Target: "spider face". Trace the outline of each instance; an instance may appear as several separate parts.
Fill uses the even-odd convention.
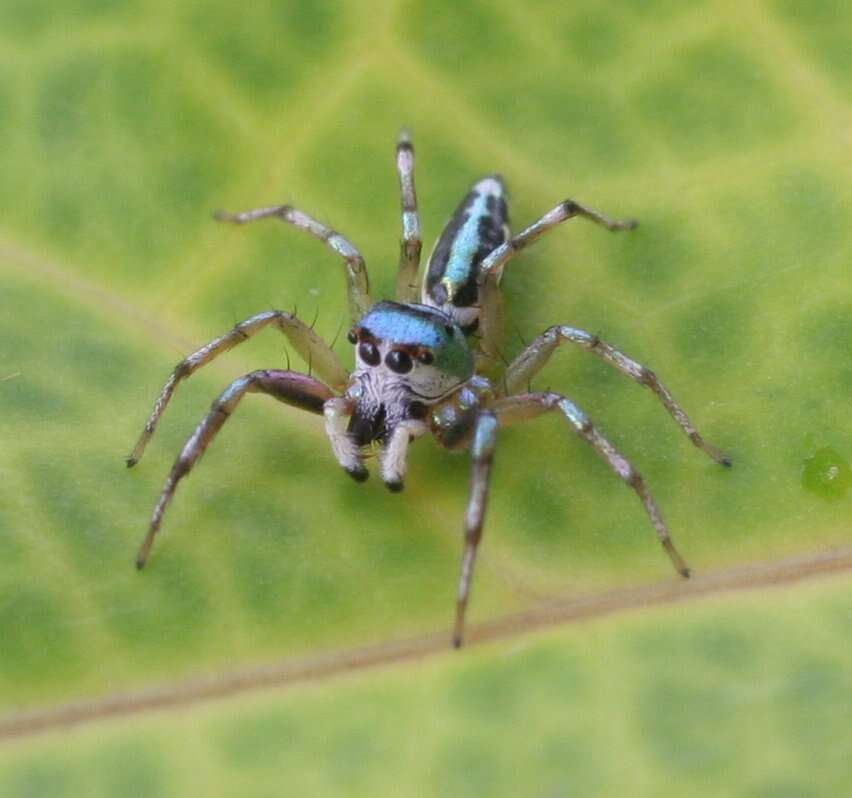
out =
[[[178,384],[204,365],[268,327],[276,328],[310,366],[308,374],[276,369],[257,370],[237,379],[223,391],[186,443],[167,478],[135,562],[142,568],[179,481],[188,474],[247,392],[262,393],[284,403],[323,416],[333,455],[345,472],[360,482],[369,476],[364,459],[377,453],[380,478],[391,491],[402,490],[409,444],[417,437],[431,433],[437,444],[449,450],[468,449],[472,464],[470,491],[464,519],[464,544],[452,642],[460,646],[475,559],[482,533],[498,428],[552,412],[558,415],[639,498],[662,545],[679,574],[690,575],[685,563],[675,548],[659,510],[641,476],[568,397],[550,391],[534,392],[529,384],[560,345],[570,344],[591,353],[653,393],[691,441],[723,466],[731,461],[702,439],[674,398],[651,371],[589,332],[562,325],[549,327],[514,357],[494,382],[475,371],[477,362],[499,364],[502,359],[499,286],[504,264],[554,226],[579,215],[611,231],[633,229],[634,220],[615,220],[568,198],[515,235],[510,235],[505,188],[500,176],[483,177],[472,186],[446,225],[420,278],[421,237],[414,184],[414,153],[409,136],[403,132],[397,145],[397,167],[401,191],[402,231],[396,301],[372,302],[365,260],[347,238],[288,204],[217,216],[218,220],[241,224],[271,217],[296,227],[326,244],[344,263],[352,328],[348,337],[355,350],[355,369],[348,373],[330,346],[293,314],[278,310],[257,313],[186,357],[170,375],[126,465],[137,464]]]
[[[356,365],[346,394],[355,404],[347,430],[359,447],[386,440],[402,420],[423,418],[425,406],[439,402],[472,377],[474,372],[473,354],[461,328],[449,317],[437,309],[420,305],[382,302],[375,304],[349,333],[349,341],[354,344]]]

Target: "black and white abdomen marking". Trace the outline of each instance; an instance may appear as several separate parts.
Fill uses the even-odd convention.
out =
[[[502,179],[498,174],[479,180],[462,201],[441,234],[430,257],[424,280],[422,298],[423,303],[441,309],[467,330],[474,328],[478,319],[479,311],[477,280],[480,264],[487,255],[507,240],[509,233],[506,194]]]

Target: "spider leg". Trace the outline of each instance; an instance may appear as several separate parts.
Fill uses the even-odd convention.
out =
[[[319,381],[303,374],[280,370],[260,370],[248,374],[232,382],[213,403],[209,412],[202,420],[187,441],[169,473],[153,512],[149,528],[137,555],[136,565],[140,570],[145,564],[155,537],[161,525],[163,516],[180,480],[189,473],[240,401],[247,392],[265,393],[287,404],[318,414],[322,414],[324,403],[333,397],[332,391]]]
[[[478,330],[480,335],[480,350],[490,364],[483,364],[484,369],[490,370],[493,365],[500,362],[503,337],[503,298],[499,286],[499,278],[493,276],[482,284],[479,289],[479,299],[480,305]]]
[[[491,408],[501,425],[531,419],[550,411],[558,411],[574,429],[595,451],[607,464],[616,475],[635,491],[656,531],[662,546],[670,558],[675,569],[684,577],[688,577],[690,572],[685,562],[675,547],[658,507],[640,475],[634,468],[594,426],[584,412],[566,397],[553,393],[530,393],[498,399]]]
[[[400,195],[402,219],[402,236],[400,244],[400,259],[396,290],[396,297],[399,302],[408,303],[415,302],[417,295],[417,273],[419,268],[422,244],[417,206],[414,176],[414,151],[409,132],[403,129],[398,139],[396,160],[400,186]]]
[[[321,223],[307,214],[288,205],[278,205],[234,213],[218,211],[214,214],[216,220],[238,224],[242,224],[272,217],[295,226],[327,244],[332,250],[344,259],[349,310],[353,322],[357,322],[369,308],[371,304],[368,273],[364,259],[355,246],[339,233]]]
[[[533,376],[543,368],[555,350],[563,343],[575,344],[598,357],[638,383],[650,389],[658,398],[670,415],[694,444],[719,464],[730,468],[731,460],[717,448],[706,442],[693,426],[688,417],[669,391],[659,380],[654,372],[590,333],[567,326],[554,326],[549,328],[522,351],[506,370],[503,384],[505,393],[510,394],[526,388]]]
[[[634,219],[616,220],[588,207],[583,206],[571,199],[566,199],[516,235],[512,236],[488,255],[481,263],[478,281],[481,286],[489,279],[495,278],[499,281],[503,265],[512,257],[561,222],[580,216],[596,223],[611,231],[616,231],[634,229],[639,223]]]
[[[408,448],[411,441],[429,431],[429,427],[425,422],[415,419],[406,419],[399,423],[393,430],[387,442],[380,452],[380,471],[382,479],[387,487],[394,492],[402,492],[406,468],[406,461]]]
[[[165,410],[179,382],[186,378],[221,354],[244,342],[267,326],[273,326],[286,336],[292,346],[323,380],[336,390],[343,389],[349,377],[330,347],[308,326],[291,314],[283,311],[274,310],[257,314],[239,323],[227,333],[209,342],[181,361],[171,373],[155,403],[151,414],[131,454],[127,459],[127,466],[132,467],[139,461],[148,442],[154,433],[159,419]]]
[[[453,636],[453,645],[457,648],[462,645],[466,610],[477,552],[481,537],[488,496],[491,467],[495,448],[498,420],[492,412],[486,411],[478,414],[476,418],[471,447],[472,471],[470,493],[464,519],[464,550],[461,564]]]

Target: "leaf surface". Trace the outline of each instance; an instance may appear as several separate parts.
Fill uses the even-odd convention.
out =
[[[706,438],[731,454],[735,467],[721,470],[691,446],[653,397],[584,352],[559,351],[533,388],[565,391],[641,470],[695,574],[809,556],[849,545],[852,383],[849,12],[844,3],[156,3],[155,0],[0,6],[0,716],[449,630],[469,472],[466,458],[441,452],[425,440],[413,448],[405,493],[351,483],[334,464],[319,419],[249,396],[189,479],[182,483],[148,567],[141,575],[131,562],[172,459],[211,401],[232,379],[255,368],[286,366],[285,342],[270,331],[235,350],[183,384],[140,465],[130,473],[122,466],[162,382],[183,355],[252,314],[272,307],[297,310],[350,364],[340,262],[317,242],[273,222],[237,229],[213,223],[209,213],[290,201],[345,233],[366,254],[376,298],[392,295],[400,231],[393,142],[402,124],[413,129],[426,253],[461,196],[480,175],[501,171],[511,190],[511,217],[516,231],[567,196],[616,216],[636,216],[642,225],[615,236],[582,221],[571,221],[506,266],[506,357],[554,322],[588,329],[655,369]],[[475,626],[555,599],[676,580],[636,499],[555,416],[507,430],[501,436],[469,621]],[[451,699],[452,680],[485,683],[513,649],[497,642],[461,661],[400,667],[352,687],[345,681],[274,698],[281,706],[256,722],[306,735],[301,757],[325,734],[341,741],[341,767],[354,760],[363,795],[404,769],[437,792],[492,793],[489,746],[497,728]],[[628,729],[612,698],[591,740],[578,747],[569,733],[567,760],[588,761],[588,794],[609,793],[626,782],[601,777],[615,744],[649,774],[643,785],[663,783],[657,738],[681,734],[680,719],[667,720],[652,685],[629,696]],[[424,677],[403,713],[453,704],[451,724],[472,726],[441,779],[429,781],[424,756],[396,738],[393,704]],[[732,730],[713,693],[687,681],[683,725],[711,713],[683,777],[667,783],[694,795],[715,786],[713,743]],[[689,632],[692,613],[712,615],[709,636],[748,638],[764,623],[770,598],[743,617],[690,606],[629,621],[670,642]],[[832,701],[851,692],[826,662],[841,662],[848,637],[832,639],[825,613],[842,615],[842,587],[827,588],[832,609],[815,613],[822,653],[778,665],[779,679],[825,680]],[[580,671],[617,684],[620,669],[655,667],[658,654],[616,643],[620,622],[604,624],[607,645],[582,656]],[[139,794],[180,794],[190,764],[167,758],[151,740],[161,719],[120,723],[158,763]],[[521,692],[529,679],[545,679],[560,657],[573,658],[586,627],[541,641],[544,676],[521,656],[492,692]],[[118,768],[126,752],[106,727],[74,735],[81,761],[104,756],[104,773]],[[34,763],[53,745],[26,739],[10,747],[9,794],[45,794],[27,786],[30,744]],[[748,695],[760,689],[762,664],[779,658],[778,636],[731,668]],[[208,711],[220,739],[240,737],[256,696]],[[790,796],[807,792],[809,750],[790,760],[779,733],[769,754],[792,774]],[[230,769],[226,743],[198,742],[209,790]],[[369,745],[354,720],[371,701],[380,717]],[[509,782],[529,795],[550,787],[520,770]],[[561,760],[555,715],[542,718],[554,763]],[[561,707],[589,706],[581,677]],[[506,717],[522,727],[537,724],[536,704]],[[811,631],[803,619],[787,631],[801,652]],[[775,795],[769,781],[755,779],[749,796]],[[325,712],[325,726],[305,731],[303,718]],[[460,732],[435,731],[433,754]],[[798,718],[799,704],[780,700],[780,716]],[[66,795],[89,788],[69,771]],[[347,707],[338,720],[330,709],[340,692]],[[327,774],[313,785],[329,792],[337,782]]]

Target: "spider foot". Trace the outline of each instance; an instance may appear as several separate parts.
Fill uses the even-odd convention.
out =
[[[243,223],[247,220],[243,214],[230,212],[222,210],[215,210],[212,215],[213,219],[220,222],[239,224]]]
[[[464,615],[466,607],[466,603],[457,606],[456,618],[452,636],[452,645],[454,649],[462,648],[464,631]]]
[[[146,565],[151,546],[152,540],[151,536],[148,535],[140,548],[134,561],[136,570],[141,571]]]
[[[728,468],[732,467],[732,461],[731,457],[727,455],[713,445],[703,442],[702,448],[710,457],[723,467]]]
[[[353,478],[357,482],[363,482],[367,480],[369,476],[369,472],[365,466],[359,464],[359,465],[344,469],[349,476]]]
[[[699,448],[703,451],[716,462],[724,467],[729,468],[732,466],[732,459],[716,447],[708,443],[696,432],[693,429],[689,434],[689,436],[695,446]]]
[[[669,556],[676,570],[683,578],[688,579],[691,575],[691,571],[679,553],[670,539],[666,538],[662,542],[663,547]]]

